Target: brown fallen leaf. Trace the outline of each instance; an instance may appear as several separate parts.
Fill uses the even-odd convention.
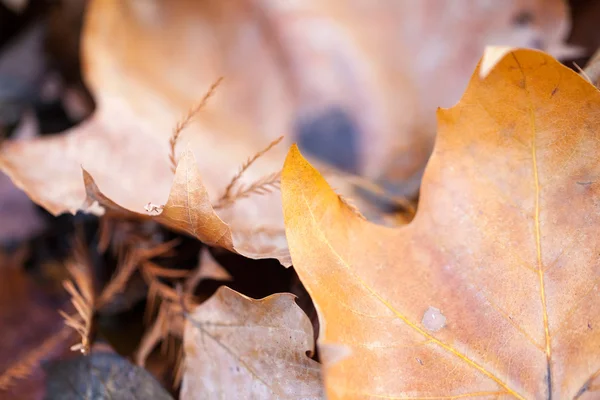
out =
[[[180,158],[167,203],[161,207],[158,214],[149,216],[129,210],[115,203],[102,193],[91,176],[87,171],[83,171],[87,195],[86,208],[91,208],[95,201],[111,212],[124,216],[134,216],[140,219],[150,218],[173,229],[187,233],[209,245],[221,247],[238,253],[250,258],[276,258],[286,267],[291,265],[284,234],[278,223],[265,228],[260,225],[263,221],[259,219],[260,214],[248,215],[248,221],[241,222],[232,227],[223,221],[217,213],[210,200],[209,195],[203,184],[192,152],[188,150]],[[224,209],[225,215],[230,214],[231,209]],[[256,222],[257,227],[251,227],[250,222]],[[249,206],[247,212],[253,210]]]
[[[103,194],[96,195],[105,207],[115,206],[144,215],[144,204],[164,205],[170,193],[181,197],[187,192],[171,191],[170,136],[173,127],[220,75],[226,77],[213,97],[181,135],[174,159],[186,147],[196,157],[198,172],[193,172],[190,156],[185,155],[193,180],[178,177],[183,189],[189,184],[202,198],[192,218],[197,221],[210,220],[209,231],[197,236],[212,243],[222,242],[246,255],[285,257],[285,243],[279,193],[244,198],[215,213],[207,205],[216,203],[243,162],[283,133],[288,143],[297,140],[314,155],[352,173],[378,179],[400,194],[414,194],[433,142],[435,107],[456,102],[484,46],[491,43],[518,46],[553,47],[568,31],[566,6],[562,0],[499,2],[460,0],[442,4],[434,0],[415,3],[390,0],[369,3],[334,0],[296,2],[230,2],[182,0],[136,1],[93,0],[89,4],[82,41],[84,76],[98,104],[94,116],[79,126],[58,136],[21,143],[8,142],[0,152],[0,167],[31,198],[54,214],[79,210],[86,197],[79,170],[82,165]],[[245,172],[239,184],[245,187],[279,172],[285,153],[282,148],[274,148]],[[335,187],[346,194],[344,179]]]
[[[279,194],[275,193],[240,200],[218,212],[208,211],[221,195],[243,161],[262,148],[256,144],[255,124],[238,123],[239,118],[224,117],[219,109],[224,102],[219,90],[181,135],[178,148],[187,147],[185,173],[194,173],[193,177],[177,175],[174,188],[168,158],[171,129],[186,109],[196,102],[208,87],[204,82],[215,79],[211,72],[221,68],[202,68],[201,63],[215,59],[206,55],[215,49],[194,43],[189,59],[184,52],[165,57],[165,51],[171,54],[176,42],[183,39],[179,31],[182,26],[204,26],[209,30],[219,23],[206,14],[199,3],[187,1],[156,3],[157,7],[168,8],[169,12],[158,17],[151,3],[100,1],[90,3],[83,41],[87,80],[95,93],[98,106],[95,116],[72,132],[59,137],[24,144],[8,143],[3,148],[0,163],[16,184],[27,192],[31,198],[55,214],[82,208],[86,194],[81,183],[81,165],[85,168],[84,174],[88,193],[103,206],[128,216],[131,210],[148,219],[142,209],[146,203],[164,204],[170,192],[170,201],[159,220],[183,229],[210,244],[226,246],[230,250],[249,247],[246,253],[288,258],[281,214]],[[283,161],[284,150],[279,150],[279,157],[260,157],[239,180],[240,185],[249,185],[265,176],[279,171]],[[187,189],[197,189],[199,203],[186,203],[189,212],[199,212],[187,222],[170,218],[179,218],[180,198],[187,197]],[[27,159],[41,153],[53,172],[51,180],[44,177],[49,170],[29,163]],[[202,231],[191,220],[214,221]],[[245,76],[226,79],[222,87],[234,85]],[[133,67],[128,62],[156,58],[156,63],[138,63]],[[151,24],[152,15],[163,20],[159,29]],[[270,85],[256,81],[256,92],[265,90]],[[249,239],[255,229],[260,231],[256,241]],[[120,36],[118,47],[111,38],[115,35]],[[142,68],[135,74],[129,74],[130,68]],[[141,52],[131,59],[133,47]],[[232,243],[254,241],[247,246]],[[199,156],[197,165],[191,152]],[[182,79],[173,82],[174,73]],[[266,135],[265,144],[274,138]]]
[[[476,70],[460,103],[452,108],[438,111],[438,140],[424,177],[419,208],[413,222],[399,230],[378,226],[356,217],[339,199],[316,170],[305,161],[295,147],[289,153],[282,175],[282,191],[287,235],[294,266],[321,314],[320,339],[328,399],[391,398],[479,398],[555,399],[598,398],[600,368],[599,235],[599,166],[600,92],[589,83],[545,53],[516,49],[505,56],[483,81]]]
[[[310,321],[294,301],[294,296],[290,294],[276,294],[260,300],[248,298],[226,287],[221,287],[210,299],[195,308],[187,317],[184,338],[185,364],[181,399],[243,398],[248,399],[324,399],[320,375],[320,365],[306,356],[314,350],[312,327]]]

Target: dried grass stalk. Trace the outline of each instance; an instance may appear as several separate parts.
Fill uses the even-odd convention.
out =
[[[280,137],[271,142],[267,147],[261,150],[247,160],[240,168],[236,175],[232,179],[226,188],[224,193],[218,201],[221,202],[226,200],[232,197],[231,192],[233,188],[242,176],[247,169],[256,161],[262,156],[283,140],[283,136]]]
[[[272,174],[264,176],[247,186],[241,186],[232,194],[230,194],[226,197],[221,197],[217,203],[213,205],[213,209],[221,209],[230,206],[237,201],[255,194],[262,195],[272,192],[279,189],[281,176],[281,172],[277,172]]]
[[[92,326],[95,309],[95,298],[91,271],[88,263],[77,262],[73,262],[66,266],[71,275],[72,280],[65,280],[62,285],[71,297],[71,302],[76,310],[76,314],[70,315],[63,311],[58,311],[65,320],[65,324],[73,329],[80,335],[81,339],[80,343],[73,345],[70,350],[79,351],[85,354],[89,353],[91,345],[91,338]]]
[[[206,104],[208,100],[212,97],[220,83],[221,83],[224,77],[220,77],[213,83],[200,102],[189,110],[185,116],[177,123],[173,130],[172,135],[169,141],[170,147],[170,152],[169,157],[171,164],[171,168],[174,174],[177,166],[176,153],[176,145],[181,133],[189,124],[198,113]]]
[[[54,352],[61,343],[69,338],[74,333],[70,328],[64,327],[61,330],[48,338],[41,344],[27,353],[16,362],[9,366],[0,376],[0,391],[5,391],[11,388],[17,380],[26,378],[32,375],[41,362],[48,357],[50,353]]]
[[[95,310],[96,297],[94,287],[92,266],[85,240],[85,236],[81,227],[78,226],[73,245],[74,252],[73,259],[67,263],[67,269],[72,279],[63,281],[63,286],[71,297],[71,302],[76,310],[76,314],[70,315],[61,310],[59,312],[65,320],[65,324],[75,330],[80,336],[80,342],[72,346],[71,350],[80,352],[87,355],[90,351],[92,340],[92,327]]]

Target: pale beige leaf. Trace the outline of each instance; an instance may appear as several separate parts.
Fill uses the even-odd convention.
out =
[[[290,294],[276,294],[260,300],[251,299],[223,286],[212,297],[193,311],[186,322],[184,338],[185,366],[181,399],[254,399],[258,400],[279,399],[324,399],[320,375],[320,365],[308,357],[314,350],[312,326],[308,318],[294,302],[294,296]]]

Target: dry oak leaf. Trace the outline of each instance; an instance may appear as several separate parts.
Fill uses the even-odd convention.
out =
[[[36,202],[55,214],[79,209],[86,195],[81,184],[81,164],[90,173],[107,198],[129,210],[143,213],[143,204],[165,205],[172,181],[168,155],[170,132],[180,118],[196,103],[218,76],[226,77],[216,93],[181,136],[177,153],[188,143],[196,157],[203,184],[212,201],[216,201],[244,160],[282,134],[340,168],[394,185],[419,176],[433,144],[435,106],[456,102],[485,44],[555,48],[569,31],[568,8],[563,0],[491,2],[487,0],[422,1],[414,2],[390,0],[374,2],[329,0],[294,2],[287,1],[91,0],[88,5],[82,37],[83,75],[98,105],[94,116],[83,124],[56,137],[7,144],[0,153],[0,168]],[[260,227],[265,242],[279,242],[284,235],[279,193],[242,199],[218,215],[238,233]],[[246,172],[240,184],[247,185],[280,169],[285,155],[282,147],[271,150]],[[253,251],[262,252],[262,239]],[[412,190],[418,186],[418,179],[412,181]]]
[[[593,86],[548,55],[532,50],[515,50],[506,55],[483,80],[476,70],[461,101],[454,108],[438,110],[438,139],[425,172],[418,211],[410,225],[396,229],[381,227],[356,217],[294,147],[289,153],[282,175],[282,192],[287,236],[293,263],[321,315],[320,345],[335,344],[338,350],[325,346],[322,357],[328,399],[399,398],[566,399],[599,397],[600,354],[599,239],[600,213],[599,165],[600,93]],[[329,358],[338,355],[343,348],[347,357],[334,363]]]
[[[219,25],[217,17],[204,9],[203,3],[182,0],[157,2],[95,0],[89,3],[82,42],[85,78],[96,99],[97,110],[89,120],[64,134],[23,142],[7,141],[0,151],[0,168],[37,203],[56,215],[88,208],[90,201],[83,206],[84,200],[98,200],[101,206],[115,212],[140,218],[149,218],[142,207],[149,202],[168,206],[156,220],[185,231],[212,245],[225,247],[251,257],[274,257],[289,265],[279,193],[269,193],[242,199],[215,213],[211,208],[245,160],[284,132],[278,128],[270,129],[259,139],[254,127],[270,125],[252,118],[259,112],[239,113],[239,96],[235,89],[243,82],[253,82],[256,86],[244,85],[245,91],[267,93],[270,83],[233,72],[234,65],[224,66],[213,53],[220,47],[201,40],[198,29],[210,32]],[[189,108],[200,99],[212,82],[223,73],[228,77],[205,107],[182,134],[177,149],[181,169],[174,181],[169,160],[169,141],[172,129]],[[276,148],[255,162],[244,174],[238,184],[247,186],[264,176],[280,171],[286,150]],[[274,97],[279,99],[278,82],[274,82]],[[263,53],[251,49],[254,57],[261,58]],[[241,107],[249,107],[256,103],[247,101]],[[82,182],[82,165],[84,170],[85,188]],[[232,110],[226,109],[228,104],[235,104]],[[246,62],[243,71],[251,71]],[[265,79],[276,74],[265,73]],[[249,120],[239,115],[250,115]]]
[[[189,149],[183,153],[178,163],[172,187],[167,201],[158,215],[149,216],[126,209],[115,203],[102,193],[89,173],[83,169],[85,186],[87,194],[86,204],[90,207],[96,201],[110,211],[124,215],[134,215],[141,219],[150,218],[173,229],[187,233],[209,245],[221,247],[238,253],[250,258],[276,258],[286,267],[291,265],[287,244],[283,234],[279,234],[276,228],[266,230],[259,228],[233,229],[218,216],[212,205],[207,191],[203,184],[193,153]],[[259,216],[248,215],[249,219]]]
[[[320,364],[308,357],[315,349],[311,322],[294,300],[295,296],[288,294],[275,294],[260,300],[251,299],[223,286],[208,300],[195,308],[186,321],[184,337],[185,365],[181,399],[232,399],[236,398],[264,400],[271,399],[324,399],[324,394],[320,374]]]

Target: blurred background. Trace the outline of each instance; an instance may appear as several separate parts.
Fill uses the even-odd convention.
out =
[[[585,67],[600,45],[600,1],[588,0],[421,0],[302,0],[0,0],[0,142],[56,143],[66,135],[94,136],[96,141],[87,154],[73,143],[34,153],[20,153],[15,145],[0,157],[0,167],[15,170],[27,178],[29,197],[0,172],[0,327],[10,327],[15,339],[31,326],[18,319],[33,306],[42,316],[64,304],[59,283],[49,293],[22,303],[22,309],[6,311],[15,298],[37,286],[17,282],[1,271],[15,265],[42,272],[43,278],[58,282],[65,277],[64,269],[51,267],[72,253],[71,235],[79,228],[97,244],[98,219],[90,215],[62,213],[80,205],[59,189],[70,179],[81,179],[80,165],[87,163],[101,182],[148,180],[143,187],[127,186],[138,194],[158,182],[156,191],[131,202],[123,195],[120,203],[140,208],[149,199],[166,196],[172,180],[167,155],[139,157],[135,152],[139,142],[118,149],[112,144],[136,137],[166,145],[175,120],[194,104],[220,75],[225,78],[200,125],[194,149],[208,186],[222,187],[246,157],[283,134],[286,145],[297,142],[305,154],[338,172],[374,183],[383,197],[401,198],[416,205],[420,180],[435,140],[435,110],[458,102],[486,46],[497,45],[534,48],[549,52],[575,71]],[[291,271],[281,271],[272,263],[261,267],[271,278],[256,285],[250,275],[238,280],[244,293],[258,297],[299,285]],[[179,249],[179,265],[198,263],[199,245],[186,242]],[[162,242],[174,236],[170,231],[135,227],[149,237],[158,232]],[[43,337],[32,332],[19,345],[24,348],[39,345]],[[40,326],[49,323],[43,316],[27,320]],[[12,348],[11,338],[0,342],[0,351]],[[153,174],[136,179],[134,168]],[[0,358],[0,373],[9,362],[9,356]],[[272,164],[281,165],[285,147]],[[118,161],[111,172],[111,157]]]
[[[600,2],[589,0],[513,0],[497,2],[483,0],[433,1],[323,1],[319,2],[239,1],[226,6],[210,0],[201,2],[144,0],[119,2],[97,1],[97,18],[86,14],[89,0],[1,0],[0,5],[0,131],[5,139],[58,134],[80,123],[93,114],[96,100],[103,90],[113,97],[119,89],[125,99],[131,91],[120,75],[126,74],[146,80],[159,79],[164,96],[189,107],[215,77],[225,76],[227,104],[216,104],[224,119],[231,117],[254,127],[244,134],[257,141],[263,137],[272,139],[284,134],[288,142],[297,142],[305,152],[341,170],[369,178],[395,194],[414,197],[435,136],[435,108],[452,106],[459,98],[486,44],[537,48],[550,52],[571,68],[584,67],[600,43]],[[0,175],[0,242],[20,241],[41,232],[48,221],[5,176]],[[90,19],[89,50],[81,52],[84,19]],[[97,66],[85,69],[85,53],[90,64],[121,63],[118,67]]]

